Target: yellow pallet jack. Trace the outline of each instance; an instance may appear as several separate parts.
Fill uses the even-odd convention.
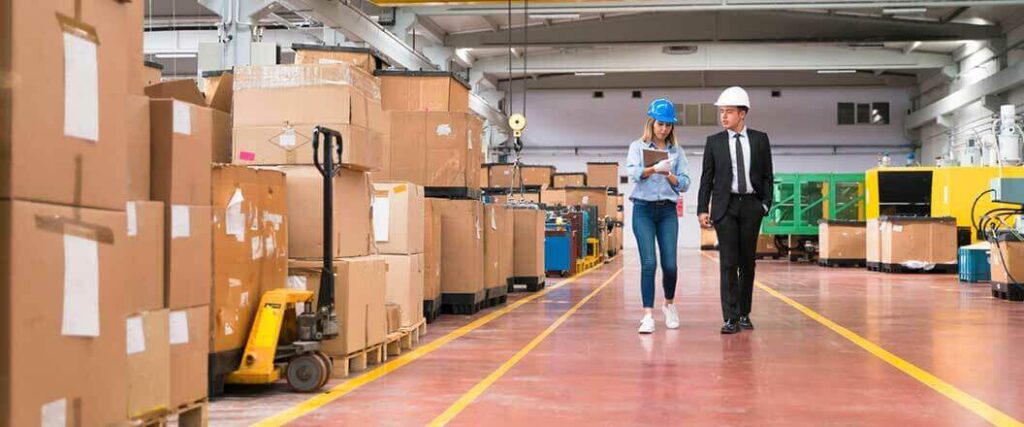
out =
[[[318,125],[313,132],[314,163],[323,177],[324,237],[323,269],[316,302],[312,291],[291,289],[275,289],[263,294],[247,342],[239,368],[227,376],[226,382],[230,384],[272,384],[284,376],[290,386],[297,392],[316,392],[327,383],[333,370],[333,360],[321,351],[321,341],[334,338],[339,334],[340,328],[335,309],[335,288],[332,258],[333,213],[333,177],[339,172],[343,143],[341,133]],[[295,308],[301,304],[303,309],[300,314]],[[332,145],[333,140],[337,140],[336,151]],[[321,154],[321,136],[323,141]]]

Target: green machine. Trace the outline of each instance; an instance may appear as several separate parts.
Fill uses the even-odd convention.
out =
[[[761,234],[780,236],[818,236],[818,223],[821,219],[863,221],[865,218],[865,175],[861,173],[788,173],[775,175],[774,190],[774,205],[762,222]]]

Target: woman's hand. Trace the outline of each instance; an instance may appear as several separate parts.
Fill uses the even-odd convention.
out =
[[[677,186],[679,183],[678,179],[675,175],[670,172],[668,172],[667,174],[666,172],[666,177],[669,183],[673,186]]]
[[[657,172],[653,166],[652,167],[648,167],[644,169],[642,174],[642,178],[645,179],[649,177]]]

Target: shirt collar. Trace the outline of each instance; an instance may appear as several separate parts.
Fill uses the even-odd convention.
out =
[[[652,139],[651,141],[647,141],[647,148],[652,149],[657,149],[657,147],[654,141]],[[666,150],[664,151],[671,151],[673,150],[675,146],[673,145],[666,145]]]
[[[744,139],[748,139],[747,130],[745,126],[738,134],[740,134]],[[737,132],[733,131],[732,129],[728,129],[727,131],[730,139],[734,139]]]

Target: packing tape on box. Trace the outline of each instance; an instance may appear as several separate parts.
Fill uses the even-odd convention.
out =
[[[276,249],[276,245],[275,242],[273,234],[266,236],[265,241],[265,251],[267,255],[272,257]]]
[[[132,238],[138,234],[138,227],[137,208],[136,203],[131,201],[126,203],[127,231],[127,235]]]
[[[229,288],[241,287],[243,282],[239,279],[233,278],[229,278],[228,280]]]
[[[276,231],[280,230],[281,225],[283,222],[283,215],[278,214],[274,214],[267,212],[263,212],[263,221],[273,224],[275,232]]]
[[[171,345],[188,344],[189,342],[189,326],[188,311],[172,311],[169,315],[169,340]]]
[[[97,241],[70,234],[64,234],[64,284],[62,330],[62,335],[77,336],[98,337],[100,333],[99,294],[99,265],[98,246]]]
[[[236,189],[228,203],[225,218],[226,225],[225,230],[227,235],[235,236],[238,242],[244,242],[245,236],[245,226],[246,222],[244,214],[242,212],[242,204],[245,199],[240,188]]]
[[[183,205],[172,205],[171,218],[172,216],[171,237],[172,239],[179,238],[186,238],[190,237],[190,213],[189,206]]]
[[[126,319],[126,351],[128,355],[146,352],[146,341],[143,317],[141,316],[131,316]]]
[[[451,136],[453,132],[450,124],[441,124],[436,127],[435,132],[437,136],[445,136],[443,137]]]

